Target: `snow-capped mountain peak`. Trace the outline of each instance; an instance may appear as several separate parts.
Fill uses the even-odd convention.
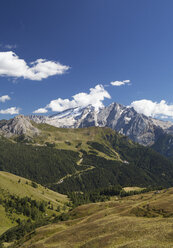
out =
[[[152,145],[160,134],[164,132],[172,132],[173,126],[171,122],[166,122],[148,117],[142,114],[137,113],[134,108],[130,107],[126,107],[117,103],[113,103],[101,109],[97,110],[92,106],[72,108],[59,113],[57,113],[51,116],[37,116],[33,115],[29,118],[38,123],[46,123],[57,127],[70,128],[79,128],[92,126],[109,127],[129,137],[134,141],[144,145]]]

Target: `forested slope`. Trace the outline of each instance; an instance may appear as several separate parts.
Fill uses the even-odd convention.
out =
[[[12,140],[1,137],[0,142],[0,170],[7,171],[30,179],[47,186],[59,192],[64,193],[71,191],[86,191],[119,184],[123,186],[172,186],[173,182],[173,164],[163,156],[146,147],[134,143],[126,137],[119,134],[108,128],[88,128],[75,130],[71,129],[67,130],[55,128],[45,125],[41,125],[40,131],[44,129],[41,136],[29,143],[24,138],[20,139],[20,136]],[[67,142],[67,135],[69,139]]]

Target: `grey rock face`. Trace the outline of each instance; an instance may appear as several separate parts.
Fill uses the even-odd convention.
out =
[[[149,145],[153,144],[157,137],[156,137],[162,130],[161,128],[153,124],[152,119],[145,116],[136,112],[133,108],[126,107],[122,105],[115,103],[114,103],[104,109],[99,113],[98,122],[101,126],[107,126],[127,136],[134,141],[141,144],[145,145]]]
[[[46,123],[58,127],[77,128],[93,126],[109,127],[127,136],[134,141],[143,145],[152,145],[162,133],[166,132],[169,133],[173,133],[173,124],[170,122],[166,122],[148,117],[142,114],[137,113],[134,108],[126,107],[117,103],[113,103],[97,111],[91,106],[84,108],[76,108],[67,110],[49,117],[41,116],[30,116],[29,118],[38,123]]]
[[[33,137],[31,136],[37,135],[39,134],[39,130],[32,125],[30,120],[29,118],[22,115],[19,115],[14,118],[10,120],[5,122],[1,122],[0,127],[0,133],[5,136],[8,137],[10,137],[14,135],[20,135],[24,134]]]

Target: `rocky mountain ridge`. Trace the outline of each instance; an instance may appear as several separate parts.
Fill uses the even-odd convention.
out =
[[[78,128],[94,126],[105,127],[109,127],[117,131],[122,134],[127,136],[134,141],[143,145],[152,145],[157,140],[159,136],[165,133],[173,134],[173,123],[159,120],[137,113],[134,108],[124,106],[117,103],[113,103],[97,111],[90,105],[84,108],[75,108],[69,109],[51,116],[44,116],[32,115],[28,117],[37,123],[46,123],[52,125],[56,127],[67,128]]]
[[[34,135],[38,135],[40,132],[37,128],[33,126],[29,118],[24,116],[25,115],[19,115],[9,120],[4,120],[0,121],[0,134],[3,134],[5,137],[10,138],[11,136],[18,135],[23,135],[23,134],[29,137],[33,137]]]

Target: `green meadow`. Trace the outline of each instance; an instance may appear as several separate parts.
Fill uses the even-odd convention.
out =
[[[53,209],[57,209],[58,205],[61,209],[68,201],[68,200],[66,196],[53,191],[38,184],[37,184],[36,188],[32,186],[32,182],[29,180],[12,174],[7,172],[0,171],[0,199],[8,201],[13,196],[21,198],[28,197],[39,202],[43,202],[48,203],[48,201],[52,207],[53,205]],[[13,212],[9,214],[9,213],[5,211],[5,207],[2,205],[0,205],[0,234],[1,234],[10,228],[18,224],[16,221],[19,217],[22,221],[23,220],[27,219],[27,217],[21,214],[19,214],[14,211]],[[48,216],[50,216],[55,213],[57,214],[57,212],[51,209],[47,209],[46,213],[44,213]]]

